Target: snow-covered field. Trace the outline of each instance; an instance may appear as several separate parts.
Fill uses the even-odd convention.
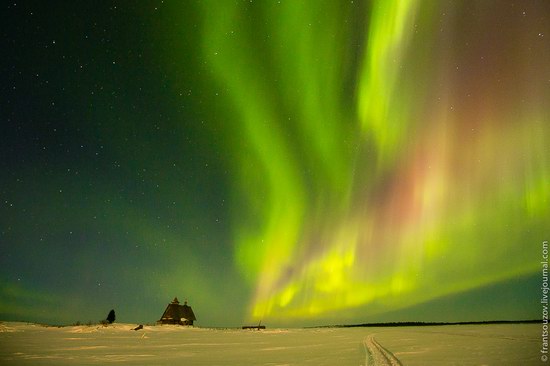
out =
[[[84,365],[113,364],[156,365],[354,365],[541,365],[541,324],[462,325],[414,327],[287,329],[269,329],[261,331],[190,328],[175,326],[145,326],[143,330],[133,331],[135,325],[115,324],[108,327],[96,326],[74,326],[59,328],[22,323],[6,322],[0,324],[0,365],[44,364],[57,365],[73,364]]]

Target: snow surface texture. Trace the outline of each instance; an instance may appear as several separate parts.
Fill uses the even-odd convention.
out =
[[[68,364],[89,365],[112,364],[149,365],[341,365],[365,366],[378,365],[540,365],[541,324],[466,325],[415,327],[287,329],[255,331],[251,330],[193,328],[177,326],[146,326],[137,332],[132,330],[136,325],[114,324],[107,327],[97,326],[46,327],[32,324],[7,322],[0,324],[0,365],[64,365]]]

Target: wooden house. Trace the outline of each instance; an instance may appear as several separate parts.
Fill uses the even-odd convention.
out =
[[[167,307],[162,316],[158,322],[160,324],[171,324],[188,325],[192,325],[196,318],[193,311],[191,307],[187,305],[187,301],[184,302],[184,305],[180,305],[177,296]]]

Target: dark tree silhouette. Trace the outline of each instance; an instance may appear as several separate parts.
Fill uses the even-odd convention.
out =
[[[106,319],[109,324],[111,324],[115,321],[116,317],[115,318],[115,313],[114,309],[110,311]]]

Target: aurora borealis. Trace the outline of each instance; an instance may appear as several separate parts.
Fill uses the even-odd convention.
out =
[[[258,321],[283,325],[378,321],[441,321],[538,318],[540,246],[548,237],[550,210],[550,5],[543,1],[280,1],[103,2],[99,4],[19,2],[3,5],[4,71],[0,226],[0,312],[1,318],[61,322],[96,320],[113,307],[121,321],[154,322],[172,297],[188,298],[200,324],[225,326]]]

